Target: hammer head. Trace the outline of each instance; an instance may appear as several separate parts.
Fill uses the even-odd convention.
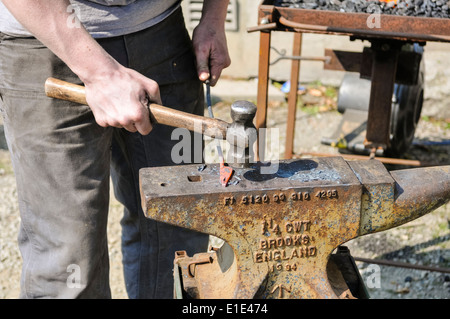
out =
[[[253,123],[253,122],[257,109],[256,105],[250,102],[241,100],[239,101],[235,101],[231,106],[231,114],[232,122],[227,131],[227,140],[231,146],[228,155],[227,162],[236,167],[247,167],[252,163],[254,163],[254,157],[253,146],[257,139],[257,131]]]

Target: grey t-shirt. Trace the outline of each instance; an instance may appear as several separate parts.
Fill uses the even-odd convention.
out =
[[[67,21],[68,25],[77,27],[76,15],[81,22],[94,38],[101,38],[117,36],[131,33],[139,31],[149,27],[163,20],[179,7],[181,0],[80,0],[70,0],[71,5],[66,9],[70,16]],[[32,36],[11,14],[6,8],[0,0],[0,32],[13,36],[20,37]]]

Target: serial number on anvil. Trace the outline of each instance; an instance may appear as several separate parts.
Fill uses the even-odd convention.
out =
[[[278,193],[271,196],[266,194],[254,195],[231,196],[227,196],[223,198],[223,204],[226,206],[237,204],[267,204],[271,202],[280,202],[288,200],[297,201],[309,201],[314,197],[318,199],[338,199],[338,190],[334,189],[328,189],[326,190],[320,190],[312,194],[309,192],[295,192],[288,194],[286,194],[283,192]]]

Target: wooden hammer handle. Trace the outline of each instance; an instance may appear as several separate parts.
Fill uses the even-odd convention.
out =
[[[151,120],[152,124],[156,123],[181,128],[185,128],[191,131],[206,135],[215,138],[219,137],[226,140],[226,135],[229,124],[227,122],[217,119],[200,116],[176,110],[156,104],[150,104],[149,107]],[[53,78],[48,78],[45,84],[45,91],[47,96],[58,99],[70,101],[81,104],[87,105],[85,90],[84,86],[77,85]]]

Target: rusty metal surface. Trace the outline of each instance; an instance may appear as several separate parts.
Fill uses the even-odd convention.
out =
[[[257,129],[266,127],[267,114],[268,94],[269,77],[270,57],[271,32],[261,32],[260,35],[259,61],[258,72],[258,83],[257,106],[257,110],[255,122],[255,126]]]
[[[332,59],[333,64],[325,64],[325,68],[345,68],[355,71],[360,71],[362,77],[370,76],[372,83],[367,129],[366,148],[373,151],[389,148],[390,138],[390,127],[391,99],[395,80],[413,82],[417,81],[418,68],[402,68],[404,58],[399,58],[400,50],[391,50],[394,45],[409,42],[416,42],[423,43],[430,41],[450,42],[450,20],[440,18],[401,16],[385,14],[380,14],[380,24],[374,27],[367,22],[371,15],[363,13],[351,13],[321,10],[312,10],[274,6],[272,0],[263,0],[258,7],[258,27],[250,28],[248,32],[261,31],[259,72],[257,128],[265,127],[267,112],[267,87],[270,52],[270,39],[272,31],[291,31],[299,33],[315,33],[343,35],[371,41],[374,45],[373,59],[360,59],[356,54],[346,53],[346,58],[350,55],[358,60],[365,60],[358,63],[346,61],[335,55],[336,59]],[[291,142],[289,138],[286,143],[286,158],[292,158],[291,149]],[[375,48],[378,44],[382,46],[390,45],[389,54]],[[293,128],[289,127],[287,138],[292,135]],[[401,72],[396,72],[399,65]],[[292,70],[297,67],[293,65]]]
[[[282,161],[277,172],[272,174],[261,174],[261,166],[243,169],[236,168],[233,180],[238,181],[223,189],[217,181],[219,171],[217,165],[209,165],[199,172],[197,165],[143,169],[140,176],[143,207],[146,217],[213,235],[223,239],[231,248],[232,256],[228,258],[216,253],[206,256],[211,263],[197,263],[194,270],[184,266],[186,275],[195,273],[197,298],[339,298],[328,279],[326,270],[330,254],[337,247],[349,240],[364,234],[382,230],[418,217],[449,199],[449,167],[438,168],[432,173],[426,168],[426,174],[418,176],[440,177],[442,190],[435,196],[432,189],[419,200],[411,202],[412,195],[407,195],[403,190],[409,190],[409,174],[396,173],[395,178],[385,170],[381,163],[375,160],[348,163],[339,157]],[[438,198],[431,203],[426,200],[433,196]],[[397,186],[396,178],[401,181]]]
[[[256,144],[255,151],[257,160],[264,161],[264,157],[265,151],[264,146],[265,142],[264,130],[259,130],[260,128],[265,128],[267,121],[268,94],[269,84],[270,53],[270,51],[272,32],[260,32],[259,62],[258,71],[257,107],[257,110],[255,120],[255,126],[259,131],[258,138],[258,143]],[[264,145],[262,149],[260,149],[260,145]],[[263,154],[260,158],[259,154]]]
[[[261,286],[265,287],[260,297],[267,298],[278,298],[281,291],[283,297],[299,298],[336,297],[329,283],[325,280],[327,259],[333,248],[358,235],[361,185],[345,161],[339,158],[326,158],[318,160],[299,160],[281,163],[277,174],[263,175],[253,169],[235,169],[235,177],[242,179],[237,185],[231,185],[224,189],[217,184],[218,167],[210,165],[200,173],[195,166],[141,170],[141,180],[146,216],[155,219],[213,235],[225,240],[234,249],[237,284],[233,287],[227,286],[225,290],[212,290],[203,295],[212,298],[253,298]],[[190,183],[188,176],[201,176],[199,183]]]
[[[325,57],[328,58],[323,66],[325,70],[331,70],[351,72],[355,72],[360,73],[361,78],[370,79],[372,78],[373,61],[372,60],[373,50],[368,47],[364,47],[363,52],[340,51],[340,50],[325,49]],[[418,77],[422,54],[412,51],[400,51],[398,54],[398,59],[397,68],[395,76],[395,83],[409,85],[416,85],[418,81]]]
[[[328,62],[324,64],[324,70],[332,70],[352,72],[360,72],[361,66],[362,53],[358,52],[351,52],[336,50],[329,49],[325,49],[325,56],[329,58]]]
[[[367,23],[370,14],[360,13],[348,13],[332,11],[299,9],[293,8],[284,8],[271,5],[272,1],[263,1],[259,8],[259,22],[269,23],[278,22],[278,30],[284,30],[288,29],[296,31],[336,34],[364,37],[419,41],[433,41],[450,42],[450,19],[400,16],[381,14],[381,22],[378,28],[370,28]]]
[[[285,156],[284,154],[284,159],[291,159],[294,151],[294,135],[296,118],[297,102],[298,98],[297,89],[295,86],[289,91],[288,98],[288,114],[290,115],[287,120],[286,131]],[[291,70],[290,83],[299,83],[300,69],[300,60],[293,60],[291,63]],[[292,56],[300,56],[301,52],[302,42],[302,35],[303,34],[299,33],[294,34],[294,39]]]
[[[437,166],[440,164],[435,163],[419,161],[420,160],[413,160],[393,158],[389,158],[385,157],[375,156],[374,158],[379,161],[385,164],[397,165],[410,166],[424,167],[429,166]],[[300,154],[295,154],[292,158],[300,158],[304,156],[321,157],[327,157],[334,156],[330,153],[310,152],[303,152]],[[344,159],[349,160],[371,160],[370,156],[350,154],[340,154]]]
[[[390,123],[392,104],[392,98],[394,90],[394,85],[396,74],[398,57],[401,47],[397,40],[391,43],[382,41],[372,43],[372,64],[371,87],[369,103],[368,118],[366,132],[366,138],[364,142],[367,148],[378,148],[387,149],[390,145],[390,138],[391,132],[390,127]]]
[[[394,215],[390,216],[390,220],[386,220],[384,228],[389,224],[394,227],[419,217],[441,206],[450,200],[450,166],[442,166],[440,167],[429,167],[425,169],[417,168],[406,170],[399,170],[391,172],[391,176],[395,179],[396,183],[396,196],[393,208]]]
[[[236,286],[238,279],[233,251],[229,245],[225,244],[211,252],[199,253],[191,257],[184,251],[177,252],[174,261],[174,274],[175,290],[174,297],[177,299],[200,299],[216,297],[222,298],[229,295],[230,287]],[[326,270],[327,278],[334,293],[341,299],[368,299],[369,296],[354,260],[349,251],[345,246],[339,246],[335,253],[331,254],[327,264]],[[289,291],[280,287],[274,287],[273,291],[275,298],[282,298]],[[192,276],[191,271],[195,264],[195,276]],[[199,262],[197,261],[208,260],[208,262]],[[214,291],[214,295],[210,294]]]

